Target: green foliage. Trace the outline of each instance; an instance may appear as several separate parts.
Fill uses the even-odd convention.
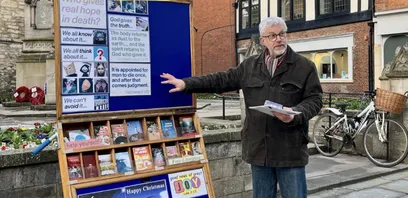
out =
[[[347,103],[349,106],[345,109],[350,110],[362,110],[368,105],[370,101],[368,100],[364,100],[357,98],[347,98],[333,97],[331,107],[336,108],[337,108],[335,104],[338,103]],[[323,98],[324,107],[329,107],[329,99],[327,98]]]
[[[7,92],[3,92],[1,93],[0,94],[0,103],[14,101],[14,98],[12,93]]]
[[[56,131],[53,123],[49,124],[48,123],[42,124],[38,123],[34,123],[34,128],[28,129],[21,127],[16,128],[10,127],[4,130],[0,128],[0,142],[10,147],[12,146],[14,149],[18,149],[23,148],[29,143],[34,143],[37,145],[41,144],[41,141],[53,135]]]

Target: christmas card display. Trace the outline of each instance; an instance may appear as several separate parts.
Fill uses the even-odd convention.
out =
[[[175,158],[179,157],[178,150],[176,145],[168,145],[170,146],[166,146],[166,152],[168,153],[166,153],[168,158]]]
[[[148,136],[149,140],[160,140],[161,138],[160,134],[160,130],[156,121],[150,120],[145,121],[147,122],[147,128]]]
[[[116,158],[116,162],[117,168],[119,174],[126,174],[133,173],[133,169],[131,163],[130,157],[128,152],[117,152],[119,153],[115,153]]]
[[[183,116],[179,118],[180,129],[181,131],[181,136],[185,136],[183,137],[190,136],[195,136],[197,133],[194,124],[193,117],[191,116]]]
[[[142,126],[141,121],[137,120],[133,120],[133,121],[126,121],[127,127],[129,142],[134,142],[143,141],[145,140]]]
[[[176,138],[177,136],[175,129],[175,127],[173,123],[173,120],[167,119],[165,120],[161,120],[161,124],[162,132],[164,138]]]
[[[195,142],[191,142],[192,152],[193,150],[193,155],[202,155],[203,153],[202,149],[201,148],[200,142],[198,141],[193,141]]]
[[[111,143],[111,139],[109,135],[109,131],[108,127],[104,125],[99,125],[101,126],[94,126],[94,135],[95,139],[101,139],[103,145],[110,145]]]
[[[90,138],[89,130],[87,129],[78,129],[74,130],[70,130],[68,131],[69,137],[69,141],[76,141],[89,140]]]
[[[112,160],[112,158],[111,154],[102,154],[98,155],[99,164],[100,168],[100,175],[102,176],[111,175],[117,173],[115,165]]]
[[[162,148],[160,147],[152,147],[152,155],[154,163],[155,169],[159,169],[164,168],[165,164],[166,165],[164,153]]]
[[[112,136],[114,144],[123,144],[128,142],[127,138],[127,134],[125,124],[112,124],[111,126]]]
[[[179,144],[179,148],[181,157],[193,156],[192,155],[192,150],[189,143],[187,142],[182,142],[180,143]]]
[[[93,128],[88,125],[90,124],[79,123],[78,126],[71,126],[66,129],[63,134],[63,139],[65,144],[65,148],[69,150],[78,149],[88,148],[92,147],[96,147],[110,144],[110,140],[107,140],[106,137],[109,137],[109,131],[104,131],[104,128],[100,129],[100,128],[104,126],[97,126],[92,129]],[[95,133],[90,133],[90,131],[92,131]],[[101,132],[98,131],[101,130]]]
[[[98,177],[98,172],[97,168],[95,155],[92,153],[84,153],[82,156],[83,160],[84,170],[85,179],[96,177]]]
[[[69,179],[72,180],[78,180],[83,178],[82,170],[81,168],[81,164],[80,155],[70,155],[72,156],[67,156],[68,171]]]
[[[136,170],[137,172],[149,170],[153,168],[153,163],[151,154],[149,146],[142,146],[138,147],[134,147],[133,149],[133,153],[135,162]]]
[[[129,118],[106,120],[91,121],[80,124],[76,123],[63,123],[61,126],[65,137],[68,141],[64,143],[64,149],[67,156],[67,168],[69,164],[68,178],[71,182],[83,184],[100,180],[124,177],[136,177],[140,174],[154,175],[156,171],[169,171],[175,168],[194,166],[206,163],[202,137],[199,130],[194,130],[199,127],[194,121],[195,115],[182,114],[180,115],[171,115]],[[78,135],[86,135],[85,140],[79,140],[73,142],[96,141],[101,141],[91,146],[75,147],[66,147],[72,142],[68,139],[72,131]],[[183,125],[183,130],[188,131],[188,135],[180,133]],[[92,131],[88,136],[87,131]]]

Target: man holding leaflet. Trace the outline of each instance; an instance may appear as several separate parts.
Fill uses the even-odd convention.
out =
[[[260,42],[266,48],[261,54],[249,57],[236,67],[222,72],[182,79],[178,79],[170,74],[164,74],[160,77],[167,79],[161,83],[175,85],[169,92],[200,93],[219,93],[242,89],[244,94],[246,110],[246,117],[243,129],[241,133],[242,147],[242,159],[251,165],[253,185],[253,192],[254,198],[265,198],[276,197],[278,183],[283,198],[299,198],[307,196],[305,168],[309,158],[307,146],[308,141],[307,126],[308,121],[318,113],[322,106],[322,89],[314,63],[293,51],[287,44],[287,26],[281,18],[275,17],[270,17],[265,19],[259,24]],[[290,115],[274,112],[274,117],[255,110],[248,109],[249,107],[262,105],[267,100],[283,105],[285,109],[302,112],[298,115]]]

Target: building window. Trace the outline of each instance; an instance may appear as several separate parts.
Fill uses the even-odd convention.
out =
[[[304,17],[304,11],[305,5],[304,7],[305,0],[279,0],[280,4],[280,16],[286,21],[301,19],[305,18]]]
[[[299,53],[303,56],[315,63],[318,72],[319,78],[323,80],[328,79],[349,79],[350,74],[348,60],[348,53],[347,49],[340,49],[336,50],[332,50],[313,52],[305,52]]]
[[[257,27],[260,21],[259,2],[259,0],[243,0],[241,1],[240,2],[240,9],[241,7],[240,14],[240,19],[241,25],[240,23],[241,28],[239,29],[245,29]]]
[[[322,15],[336,13],[345,12],[349,10],[349,1],[351,0],[317,0],[319,1],[318,6],[319,4],[319,15]]]

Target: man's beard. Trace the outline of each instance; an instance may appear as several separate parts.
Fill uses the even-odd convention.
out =
[[[277,58],[284,54],[287,49],[287,46],[285,45],[284,49],[280,50],[275,50],[274,48],[274,53]]]

